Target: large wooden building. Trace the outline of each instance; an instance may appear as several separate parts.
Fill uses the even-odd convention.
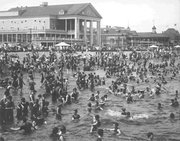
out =
[[[169,46],[169,38],[166,34],[162,33],[156,33],[156,28],[154,25],[152,28],[152,32],[138,32],[130,30],[130,28],[116,27],[111,27],[107,26],[106,28],[102,28],[101,32],[102,40],[102,45],[107,46],[111,47],[109,48],[114,48],[125,49],[138,47],[139,48],[144,48],[144,49],[152,45],[165,46]]]
[[[0,43],[23,43],[25,42],[37,44],[41,44],[45,46],[52,46],[57,43],[63,41],[70,43],[89,45],[101,45],[101,29],[100,24],[102,17],[93,6],[89,3],[77,4],[55,5],[49,5],[46,1],[39,6],[31,7],[18,7],[10,9],[7,11],[0,11]]]

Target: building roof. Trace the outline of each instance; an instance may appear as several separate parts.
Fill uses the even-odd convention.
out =
[[[105,27],[107,28],[102,28],[101,31],[102,34],[115,35],[127,35],[136,36],[137,35],[136,31],[129,30],[122,27]]]
[[[138,32],[137,34],[138,36],[136,37],[147,38],[157,38],[158,37],[167,38],[169,37],[161,33],[157,33],[147,32]]]
[[[97,18],[102,18],[100,14],[97,11],[92,5],[91,3],[83,3],[79,4],[74,4],[56,5],[45,5],[29,7],[20,7],[12,8],[7,11],[0,11],[3,12],[19,12],[21,13],[17,16],[13,16],[16,17],[41,17],[54,15],[55,16],[63,16],[76,15],[87,16],[91,16]],[[87,14],[82,12],[88,8],[91,9],[91,13]],[[0,18],[9,18],[9,16],[2,16],[1,14]],[[61,11],[65,12],[62,14],[60,14],[60,10]]]

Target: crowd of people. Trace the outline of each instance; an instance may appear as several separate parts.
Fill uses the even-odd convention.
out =
[[[83,95],[83,91],[89,89],[92,93],[87,104],[87,114],[93,116],[90,132],[92,134],[97,134],[97,141],[103,141],[103,133],[106,131],[112,131],[114,135],[125,135],[119,128],[118,122],[116,121],[113,129],[108,129],[102,128],[101,118],[98,112],[103,110],[107,106],[108,98],[113,94],[124,99],[129,104],[145,97],[151,98],[155,96],[169,91],[164,88],[168,81],[176,79],[179,74],[180,68],[180,64],[177,60],[177,56],[173,53],[166,52],[166,53],[155,52],[153,56],[151,52],[144,53],[133,51],[128,55],[121,53],[98,52],[94,55],[75,55],[75,53],[70,54],[66,53],[61,53],[59,57],[56,52],[50,51],[48,55],[44,54],[41,55],[37,52],[34,51],[28,54],[21,60],[19,56],[13,57],[6,52],[1,60],[0,71],[1,78],[4,78],[0,81],[0,85],[4,90],[3,97],[0,101],[0,125],[5,125],[14,123],[14,121],[18,121],[19,125],[17,128],[10,128],[13,130],[24,130],[24,134],[29,134],[34,130],[38,130],[38,126],[46,124],[46,119],[49,115],[49,104],[58,103],[58,106],[54,110],[57,120],[63,120],[62,109],[72,104],[78,104],[81,96],[79,90]],[[66,133],[66,126],[62,125],[61,127],[54,127],[52,130],[51,138],[63,141]],[[111,78],[115,78],[108,87],[108,92],[102,95],[101,91],[96,91],[96,87],[101,86],[105,86],[107,85],[106,81]],[[129,86],[129,83],[144,84],[154,83],[157,85],[153,88],[147,86],[145,89],[137,90],[134,85]],[[171,107],[178,107],[179,93],[177,89],[175,95],[171,100]],[[40,75],[40,88],[45,90],[44,94],[37,94],[36,80],[38,75]],[[13,99],[12,91],[20,92],[20,100],[16,105]],[[81,116],[78,112],[78,109],[75,109],[71,119],[75,121],[81,120]],[[69,80],[67,76],[71,75],[76,81],[76,86],[73,88],[69,88]],[[125,116],[127,119],[131,117],[131,112],[126,112],[126,108],[122,108],[121,114]],[[93,70],[100,70],[105,70],[105,76],[101,77]],[[24,85],[28,85],[28,98],[24,96]],[[147,133],[147,138],[152,141],[154,135],[151,131]],[[163,109],[162,103],[157,104],[158,109]],[[170,118],[174,119],[176,115],[174,113],[170,113]],[[153,61],[154,58],[159,59],[158,63]],[[51,97],[51,101],[49,101],[48,97]]]

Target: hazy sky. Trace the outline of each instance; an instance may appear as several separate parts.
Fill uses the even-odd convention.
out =
[[[22,6],[37,6],[41,4],[43,1],[48,2],[49,5],[61,4],[78,3],[92,3],[92,4],[97,10],[101,15],[103,18],[101,24],[102,27],[105,27],[106,25],[115,26],[127,27],[129,25],[131,29],[131,30],[135,30],[141,32],[147,32],[151,31],[153,24],[157,27],[157,32],[161,32],[166,30],[168,28],[174,28],[180,31],[180,0],[0,0],[0,11],[7,10],[13,7]]]

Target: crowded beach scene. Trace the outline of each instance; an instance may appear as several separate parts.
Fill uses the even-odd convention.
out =
[[[180,31],[180,0],[97,0],[49,0],[45,1],[39,0],[33,0],[29,1],[21,0],[1,0],[0,15],[0,141],[180,141]]]

